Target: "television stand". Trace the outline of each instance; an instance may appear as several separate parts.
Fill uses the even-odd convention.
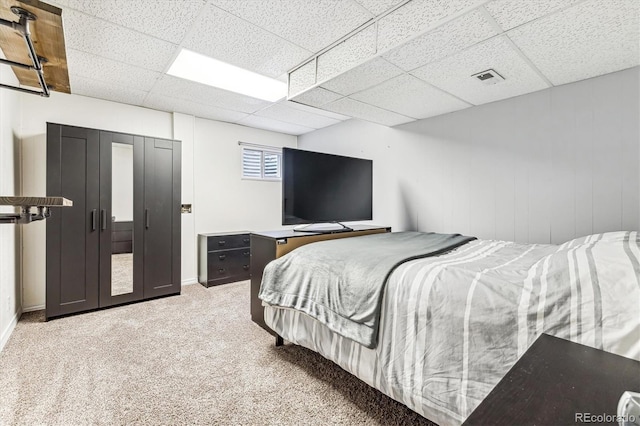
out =
[[[373,234],[391,232],[391,228],[386,226],[370,225],[352,225],[353,230],[341,230],[322,233],[313,231],[297,232],[290,230],[284,230],[260,232],[252,232],[250,237],[251,257],[250,271],[251,275],[251,289],[250,293],[251,319],[271,334],[276,335],[265,323],[262,302],[258,297],[264,269],[269,262],[280,257],[301,246],[314,242]]]
[[[343,232],[348,232],[353,231],[353,228],[347,226],[339,222],[331,222],[330,225],[339,225],[341,228],[334,227],[330,227],[322,223],[314,223],[306,225],[302,227],[292,229],[295,232],[311,232],[319,234],[327,234]]]

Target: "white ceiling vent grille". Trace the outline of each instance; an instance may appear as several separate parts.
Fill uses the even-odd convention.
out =
[[[493,69],[489,69],[484,71],[483,71],[473,75],[471,77],[476,79],[485,85],[493,85],[498,83],[504,81],[503,77]]]

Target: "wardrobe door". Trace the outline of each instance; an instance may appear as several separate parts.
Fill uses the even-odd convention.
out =
[[[62,209],[55,209],[46,222],[46,319],[53,317],[98,308],[99,299],[99,131],[95,130],[47,123],[47,194],[60,195],[73,201],[73,206]]]
[[[181,164],[181,142],[151,138],[145,138],[144,174],[144,298],[179,293],[181,287],[180,258],[181,232],[180,204],[181,184],[180,174]]]
[[[101,131],[100,138],[100,308],[143,299],[143,225],[144,137],[126,134]]]

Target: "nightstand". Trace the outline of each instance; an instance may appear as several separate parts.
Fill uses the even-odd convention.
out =
[[[466,420],[463,425],[561,425],[591,423],[585,420],[586,416],[612,415],[614,422],[597,422],[601,424],[619,424],[615,420],[618,402],[624,391],[640,391],[640,362],[545,334],[542,334],[532,345]]]

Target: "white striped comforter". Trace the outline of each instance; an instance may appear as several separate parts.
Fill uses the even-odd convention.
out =
[[[299,312],[265,306],[265,322],[286,340],[316,351],[369,384],[438,424],[459,424],[467,417],[542,332],[628,357],[640,360],[640,238],[637,232],[613,232],[576,239],[561,245],[525,245],[500,241],[473,241],[445,255],[406,262],[393,272],[385,290],[378,347],[368,349],[331,331],[321,323]]]

